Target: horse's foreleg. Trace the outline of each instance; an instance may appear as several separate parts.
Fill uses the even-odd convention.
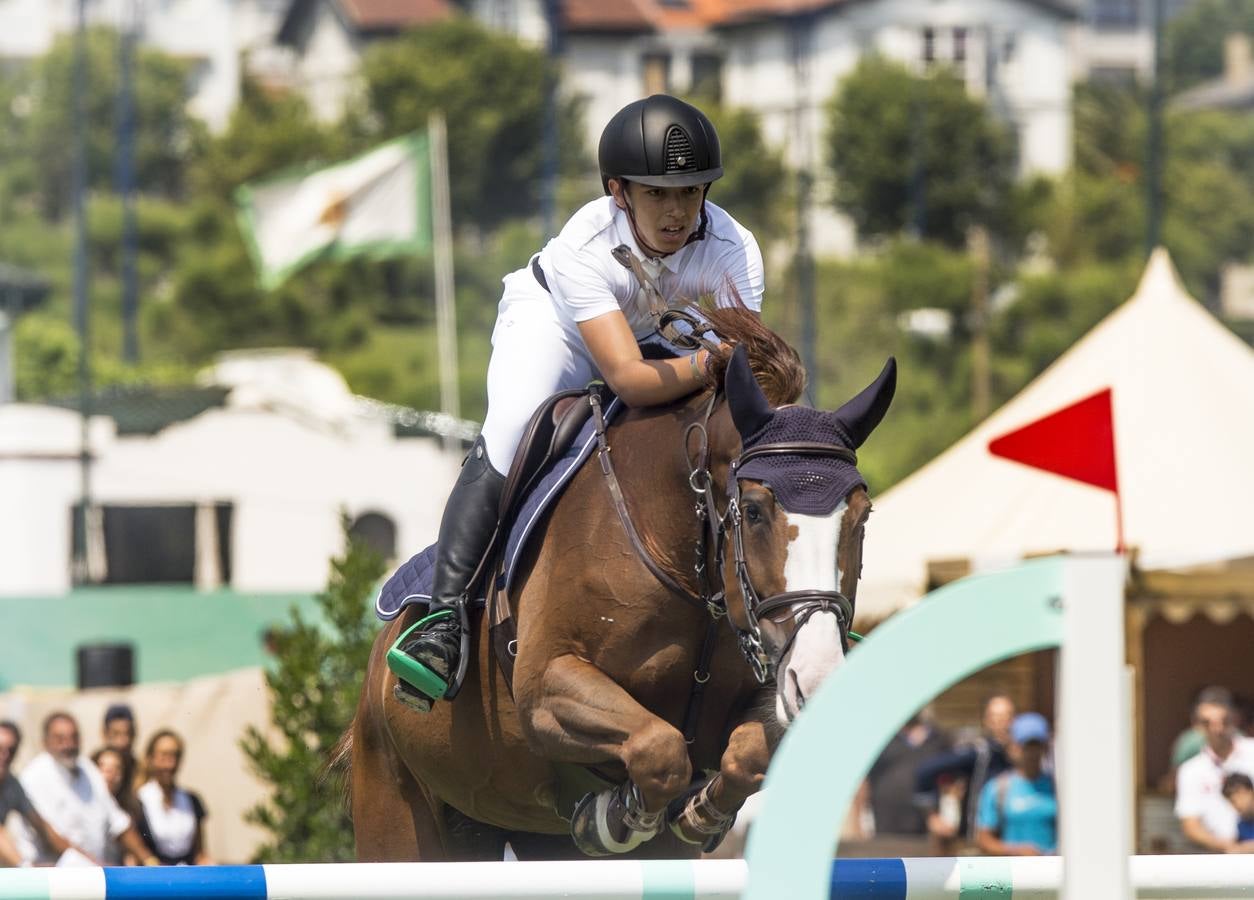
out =
[[[720,762],[720,770],[671,817],[670,825],[673,832],[684,841],[712,849],[732,825],[736,814],[749,796],[761,788],[771,756],[771,747],[766,728],[760,721],[747,721],[734,728]]]
[[[585,798],[573,816],[572,831],[583,852],[626,852],[651,837],[663,826],[663,814],[669,802],[687,789],[692,771],[685,739],[676,728],[648,711],[606,674],[588,662],[570,655],[550,660],[543,671],[518,680],[517,700],[524,734],[535,753],[550,759],[583,764],[602,764],[616,758],[626,767],[630,781],[619,790]]]
[[[646,811],[657,812],[687,788],[692,773],[686,744],[680,731],[644,708],[619,685],[594,665],[570,655],[552,659],[543,672],[518,693],[517,699],[524,732],[534,751],[551,760],[597,765],[611,759],[620,759],[639,791]]]

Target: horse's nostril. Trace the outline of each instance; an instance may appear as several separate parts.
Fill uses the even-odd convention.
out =
[[[806,701],[806,697],[801,685],[798,677],[796,671],[791,671],[787,674],[792,681],[796,697],[796,706],[799,712],[804,706]]]

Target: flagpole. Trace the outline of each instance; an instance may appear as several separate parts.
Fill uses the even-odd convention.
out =
[[[1125,554],[1125,547],[1124,526],[1121,494],[1115,490],[1116,512],[1117,544],[1115,550],[1116,554],[1121,555]]]
[[[459,370],[456,331],[451,216],[448,170],[446,125],[443,113],[437,109],[429,115],[428,126],[432,189],[433,244],[437,333],[437,343],[441,412],[454,418],[460,417],[457,375]],[[456,443],[453,437],[445,436],[445,446],[451,448]]]

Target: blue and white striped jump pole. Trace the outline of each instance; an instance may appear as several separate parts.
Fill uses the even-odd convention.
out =
[[[0,869],[0,900],[340,900],[548,900],[555,897],[583,900],[735,900],[741,896],[747,880],[747,865],[743,860],[655,861],[613,861],[557,862],[333,864],[149,868],[94,868]],[[1058,857],[966,858],[922,859],[839,859],[833,863],[828,897],[839,900],[1050,900],[1058,897],[1063,878],[1062,860]],[[1212,900],[1219,898],[1254,898],[1254,856],[1149,856],[1130,859],[1131,881],[1137,898]]]

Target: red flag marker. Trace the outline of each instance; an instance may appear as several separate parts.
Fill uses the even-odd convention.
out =
[[[1117,552],[1123,552],[1123,530],[1114,439],[1112,389],[1105,388],[1093,395],[990,441],[988,450],[994,455],[1113,492],[1116,498],[1117,514]]]

